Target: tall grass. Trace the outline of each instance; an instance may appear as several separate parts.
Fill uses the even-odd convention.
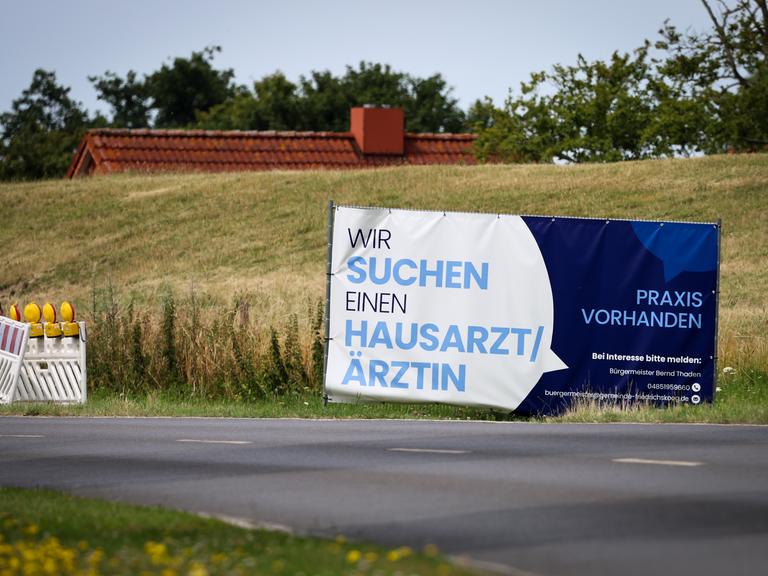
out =
[[[323,311],[323,303],[308,301],[304,314],[290,314],[282,325],[265,325],[259,321],[258,294],[241,293],[235,296],[228,307],[222,308],[203,297],[193,287],[184,295],[176,294],[171,287],[165,287],[159,303],[138,307],[133,299],[123,300],[110,281],[104,286],[93,286],[92,307],[87,314],[89,386],[96,391],[110,391],[122,396],[135,396],[150,393],[176,394],[185,397],[253,401],[271,397],[320,391],[322,384],[323,338],[321,326]]]

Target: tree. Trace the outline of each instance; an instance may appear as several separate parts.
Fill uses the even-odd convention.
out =
[[[196,115],[197,120],[195,127],[208,130],[263,130],[267,128],[259,107],[259,103],[248,90],[238,90],[235,95],[220,104],[214,106],[207,111],[198,111]]]
[[[725,120],[723,128],[719,139],[725,147],[729,146],[736,150],[768,150],[768,67],[764,64],[749,76],[749,86],[741,90],[736,94],[729,94],[723,95],[720,101],[720,112]]]
[[[215,106],[221,104],[236,93],[233,81],[234,73],[232,69],[216,70],[212,64],[215,54],[222,50],[219,46],[205,48],[202,52],[193,52],[190,58],[175,58],[172,65],[164,65],[145,79],[147,93],[151,99],[151,106],[156,110],[155,127],[162,128],[186,127],[194,124],[199,113],[206,112]]]
[[[237,89],[236,94],[223,103],[213,107],[207,112],[199,112],[197,126],[206,129],[233,130],[294,130],[301,126],[301,114],[299,97],[297,93],[298,87],[287,79],[280,71],[254,82],[253,93],[242,87]]]
[[[406,130],[416,132],[458,132],[464,129],[465,116],[456,99],[451,97],[451,89],[439,73],[424,79],[393,70],[390,66],[378,63],[360,62],[357,69],[347,65],[345,74],[338,79],[329,72],[312,72],[310,76],[301,78],[300,84],[304,107],[303,113],[305,129],[344,131],[348,129],[350,107],[366,105],[400,107],[405,111]]]
[[[94,86],[99,98],[110,105],[112,114],[111,126],[122,128],[144,128],[149,126],[150,116],[149,95],[146,83],[137,79],[136,72],[131,70],[127,74],[126,79],[122,79],[113,72],[107,71],[102,77],[92,76],[87,77]]]
[[[220,108],[216,114],[202,123],[224,123],[232,121],[224,117],[228,113],[242,115],[242,97],[248,91],[235,87],[232,81],[234,73],[231,69],[217,70],[212,65],[215,54],[221,51],[221,47],[208,47],[199,52],[193,52],[189,58],[175,58],[171,65],[164,64],[161,68],[139,80],[136,72],[132,70],[123,78],[108,70],[101,76],[89,76],[90,80],[97,92],[99,99],[108,103],[111,109],[111,125],[120,128],[139,128],[150,127],[154,115],[154,126],[160,128],[192,126],[203,115],[215,108],[231,104],[236,106],[229,112],[229,108]]]
[[[393,70],[387,65],[362,62],[355,68],[348,66],[343,76],[336,76],[329,71],[312,71],[309,75],[300,77],[297,85],[291,82],[279,71],[254,83],[253,92],[241,90],[233,97],[205,112],[198,112],[198,126],[215,129],[251,129],[345,131],[349,129],[349,111],[351,107],[366,105],[402,107],[405,111],[407,130],[421,132],[460,131],[464,129],[465,117],[456,100],[450,96],[451,89],[439,74],[423,79]]]
[[[607,161],[754,149],[768,146],[768,13],[767,0],[737,0],[733,2],[701,0],[713,26],[705,32],[680,32],[666,21],[655,44],[658,55],[650,59],[648,41],[631,56],[614,53],[610,61],[588,63],[580,55],[575,66],[554,65],[552,71],[532,74],[530,82],[522,84],[520,95],[511,94],[503,109],[476,107],[472,114],[479,118],[478,157],[518,162],[558,160],[572,162]]]
[[[254,128],[261,129],[284,130],[297,129],[301,121],[300,117],[301,113],[299,102],[298,86],[288,80],[280,71],[271,74],[254,83],[255,98],[258,103],[261,125]]]
[[[452,91],[440,74],[435,74],[424,79],[409,77],[407,82],[409,98],[404,103],[407,130],[414,132],[445,132],[454,133],[464,131],[466,115],[458,106],[458,101],[450,95]]]
[[[345,84],[342,78],[337,78],[329,71],[312,71],[308,77],[301,76],[299,80],[300,100],[300,119],[295,128],[299,130],[340,131],[349,130],[349,107],[356,105],[357,100]]]
[[[647,81],[647,47],[636,50],[634,55],[614,53],[609,62],[589,62],[579,55],[575,66],[554,65],[552,72],[533,73],[530,82],[521,84],[521,96],[507,98],[504,109],[492,112],[486,128],[481,131],[476,147],[481,158],[518,162],[547,162],[553,159],[570,162],[600,162],[642,158],[658,153],[653,142],[647,138],[646,129],[652,113],[652,104]]]
[[[765,95],[768,90],[768,70],[766,60],[768,53],[768,3],[764,0],[738,0],[734,2],[701,0],[713,27],[702,33],[681,33],[667,21],[660,32],[661,38],[655,45],[667,55],[659,64],[659,73],[667,84],[674,87],[672,98],[679,101],[687,101],[689,111],[696,111],[703,135],[700,148],[707,152],[720,152],[727,149],[744,150],[768,146],[768,114]]]
[[[465,129],[472,132],[478,132],[490,128],[494,122],[494,115],[495,109],[493,101],[489,96],[482,99],[477,99],[470,107],[467,112],[465,120]]]
[[[0,114],[0,125],[2,132],[0,138],[0,179],[26,179],[58,177],[65,173],[82,136],[91,123],[81,105],[69,97],[70,88],[59,85],[54,72],[38,69],[34,73],[30,86],[22,92],[21,97],[13,101],[11,111]]]

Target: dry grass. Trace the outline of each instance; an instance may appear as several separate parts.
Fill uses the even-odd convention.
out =
[[[226,315],[236,297],[246,297],[251,305],[250,327],[262,333],[271,325],[282,327],[294,313],[307,325],[309,308],[324,298],[327,204],[330,198],[341,204],[374,205],[422,209],[676,220],[723,221],[720,314],[720,365],[768,366],[768,265],[768,154],[584,166],[403,167],[364,171],[276,172],[272,173],[131,175],[0,185],[4,216],[0,244],[6,247],[0,274],[0,299],[4,306],[13,301],[73,299],[80,313],[93,309],[93,293],[109,281],[120,290],[116,301],[124,308],[129,301],[159,321],[160,297],[170,287],[181,302],[194,292],[200,300],[201,314],[207,326]],[[310,339],[302,329],[302,347],[306,354]]]

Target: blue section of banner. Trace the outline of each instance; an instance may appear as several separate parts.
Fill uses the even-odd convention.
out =
[[[553,413],[575,401],[614,401],[620,404],[643,401],[659,404],[697,404],[714,400],[716,315],[717,307],[718,227],[712,224],[635,222],[541,217],[523,217],[543,255],[552,288],[554,307],[554,324],[552,350],[569,368],[544,374],[516,411],[531,414]]]

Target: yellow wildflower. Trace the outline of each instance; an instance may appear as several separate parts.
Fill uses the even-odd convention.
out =
[[[412,554],[412,549],[406,546],[403,546],[396,549],[390,550],[387,554],[387,559],[391,562],[395,562]]]
[[[145,553],[148,555],[152,564],[157,565],[168,563],[170,559],[168,555],[166,544],[160,543],[161,542],[147,541],[144,546]]]
[[[204,565],[198,562],[193,562],[190,566],[189,573],[188,571],[189,576],[208,576],[208,572]]]
[[[346,561],[350,564],[356,564],[361,559],[361,555],[360,551],[356,550],[351,550],[347,553],[346,557]]]
[[[91,554],[89,559],[89,563],[93,565],[95,564],[99,564],[102,560],[104,556],[104,552],[100,549],[95,549]]]
[[[27,563],[35,563],[36,557],[35,551],[32,550],[28,547],[23,542],[18,546],[22,549],[20,551],[23,560]]]

